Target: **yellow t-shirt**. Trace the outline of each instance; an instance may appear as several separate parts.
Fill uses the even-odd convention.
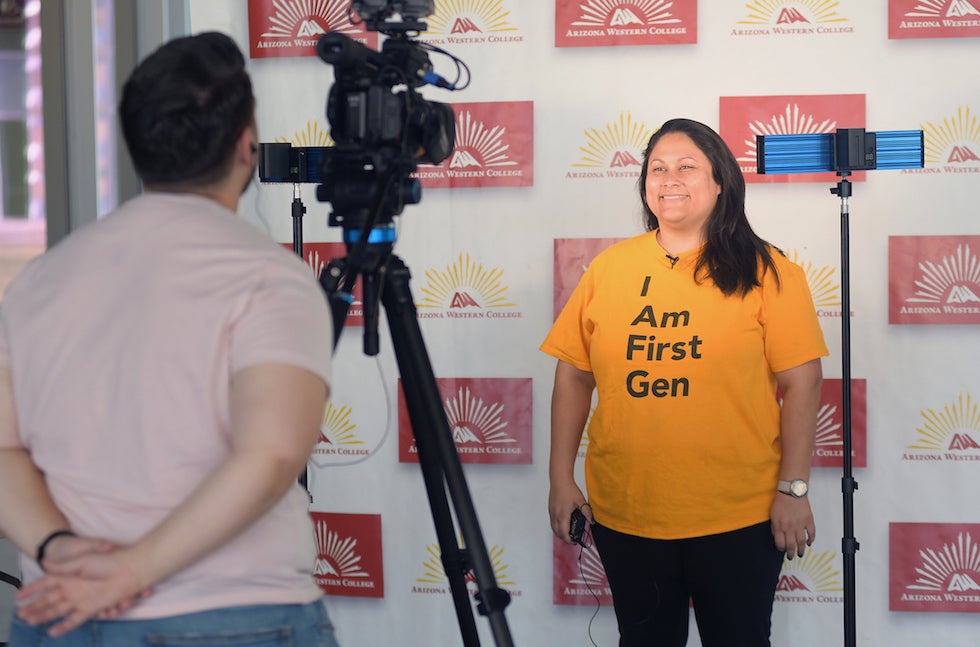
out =
[[[723,295],[708,278],[696,284],[692,272],[700,250],[692,250],[672,264],[652,231],[612,245],[593,260],[541,346],[541,351],[594,374],[599,399],[591,421],[585,469],[588,497],[597,521],[619,532],[659,539],[677,539],[725,532],[766,521],[776,488],[780,458],[779,411],[774,374],[828,354],[803,271],[773,249],[780,282],[768,271],[762,284],[744,297]]]

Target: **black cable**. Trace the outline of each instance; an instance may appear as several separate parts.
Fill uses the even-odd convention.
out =
[[[599,647],[592,635],[592,626],[601,608],[601,601],[597,593],[592,589],[589,578],[585,575],[582,563],[582,559],[587,543],[583,537],[583,541],[580,545],[579,555],[577,560],[580,574],[588,590],[595,600],[596,607],[589,621],[587,631],[589,639],[594,647]],[[591,537],[591,533],[589,533],[588,537]]]

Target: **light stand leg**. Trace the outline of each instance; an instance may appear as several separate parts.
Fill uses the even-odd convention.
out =
[[[859,486],[853,477],[851,378],[849,259],[849,212],[848,199],[851,195],[851,183],[846,178],[847,172],[841,171],[842,180],[830,191],[841,198],[841,257],[842,279],[842,349],[843,467],[842,487],[843,499],[843,530],[842,547],[844,578],[844,647],[856,647],[856,596],[855,555],[860,546],[854,535],[854,516],[853,495]]]

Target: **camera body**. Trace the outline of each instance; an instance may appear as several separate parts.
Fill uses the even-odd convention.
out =
[[[321,58],[334,66],[335,82],[329,93],[326,113],[331,126],[331,135],[338,145],[355,145],[363,149],[390,148],[416,161],[438,164],[450,155],[455,141],[455,124],[453,111],[448,105],[425,100],[415,89],[425,83],[425,75],[433,69],[428,56],[417,42],[404,38],[389,37],[377,53],[338,31],[322,35],[316,47]],[[404,90],[394,91],[394,86],[405,85]]]
[[[432,65],[424,45],[408,38],[405,23],[385,29],[376,22],[386,14],[379,10],[373,15],[374,27],[388,35],[378,52],[339,32],[331,32],[321,36],[316,46],[319,57],[334,67],[335,82],[328,95],[326,111],[335,145],[325,150],[319,169],[320,184],[317,188],[317,199],[334,205],[328,224],[348,228],[360,228],[377,206],[381,208],[376,215],[380,225],[401,212],[405,205],[420,202],[422,190],[417,179],[410,177],[420,162],[438,164],[450,155],[455,144],[455,116],[450,105],[427,101],[417,92],[417,88],[431,81]],[[365,17],[369,29],[373,22]]]

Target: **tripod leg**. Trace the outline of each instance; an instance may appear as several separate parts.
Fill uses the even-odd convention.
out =
[[[425,482],[448,579],[452,590],[465,645],[479,645],[471,608],[466,597],[464,570],[467,566],[472,568],[476,580],[481,613],[488,616],[497,645],[509,646],[513,644],[502,610],[509,602],[509,594],[497,586],[488,554],[478,523],[422,336],[409,286],[410,273],[400,259],[391,255],[386,263],[382,302],[385,307]],[[447,489],[452,499],[463,537],[467,559],[457,545],[447,498]]]

